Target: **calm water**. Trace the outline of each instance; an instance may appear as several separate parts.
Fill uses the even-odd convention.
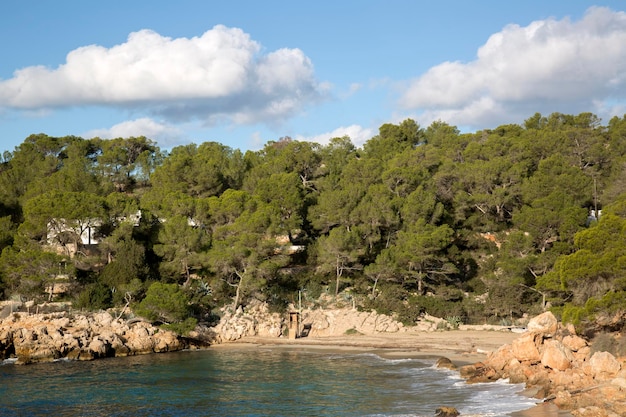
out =
[[[433,416],[436,408],[445,405],[456,407],[463,415],[506,416],[513,412],[531,407],[535,402],[517,394],[522,387],[502,383],[467,385],[453,372],[434,368],[428,359],[385,359],[373,354],[358,354],[260,348],[256,349],[219,349],[197,352],[185,352],[81,362],[62,361],[53,363],[22,366],[7,364],[0,366],[0,416],[328,416]]]

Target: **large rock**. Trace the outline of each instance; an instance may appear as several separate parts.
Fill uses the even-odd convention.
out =
[[[517,358],[520,362],[527,361],[534,362],[538,362],[541,360],[541,356],[537,346],[536,339],[541,337],[534,333],[525,333],[520,337],[514,340],[511,346],[512,351],[515,358]]]
[[[544,366],[554,370],[563,371],[572,367],[572,363],[574,360],[571,350],[567,348],[564,344],[556,340],[549,340],[544,343],[543,353],[541,358],[541,362]]]
[[[488,359],[488,363],[495,369],[499,371],[503,370],[510,364],[512,359],[516,359],[513,353],[512,345],[503,345],[495,351],[489,354]]]
[[[175,333],[170,331],[165,330],[164,332],[163,330],[155,335],[155,342],[153,348],[155,352],[167,352],[181,350],[183,346],[181,341]]]
[[[457,366],[448,358],[444,357],[440,357],[437,361],[435,365],[438,368],[442,368],[446,369],[455,370],[457,369]]]
[[[36,343],[27,343],[16,346],[15,350],[15,354],[17,358],[16,364],[27,364],[45,362],[49,362],[60,358],[60,353],[52,347]]]
[[[93,354],[94,358],[103,358],[107,356],[107,354],[108,348],[106,343],[98,338],[94,338],[89,345],[88,348]]]
[[[502,376],[493,368],[483,363],[479,362],[478,363],[462,366],[459,370],[460,375],[467,380],[468,383],[481,383],[492,382],[497,380]]]
[[[584,372],[589,375],[598,380],[604,380],[609,379],[617,375],[621,368],[620,362],[609,352],[595,352],[583,368]]]
[[[563,337],[562,342],[564,346],[565,346],[573,352],[576,352],[588,346],[587,341],[580,337],[575,335],[568,335]]]
[[[545,312],[535,317],[530,320],[527,326],[528,331],[540,333],[545,334],[553,334],[557,332],[558,326],[558,321],[552,312]]]

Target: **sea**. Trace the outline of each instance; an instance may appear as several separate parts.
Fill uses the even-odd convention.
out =
[[[0,416],[316,416],[360,416],[381,417],[392,416],[433,417],[437,408],[444,405],[454,407],[465,417],[503,417],[532,407],[539,401],[522,395],[523,386],[502,382],[483,384],[466,384],[456,372],[435,367],[435,359],[421,358],[397,359],[369,353],[277,347],[238,348],[234,347],[96,360],[90,362],[62,361],[21,366],[9,360],[0,365]]]

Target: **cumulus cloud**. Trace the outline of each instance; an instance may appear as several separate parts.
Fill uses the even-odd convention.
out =
[[[141,118],[123,122],[106,129],[96,129],[85,133],[83,136],[88,138],[98,137],[104,139],[109,139],[123,137],[134,137],[143,136],[156,141],[162,146],[169,147],[181,144],[184,141],[182,137],[182,132],[178,129],[167,124],[159,122],[149,118]]]
[[[362,126],[354,124],[346,127],[339,127],[330,132],[309,137],[297,136],[295,139],[299,141],[307,141],[317,143],[323,145],[327,145],[332,138],[348,136],[353,144],[358,147],[362,145],[375,134],[373,130],[368,128],[363,128]]]
[[[265,54],[261,53],[261,46],[242,30],[218,25],[198,37],[173,39],[148,30],[131,33],[125,43],[108,48],[96,45],[85,46],[72,51],[67,55],[65,64],[53,69],[41,66],[28,67],[15,71],[12,78],[0,81],[0,108],[29,109],[92,105],[119,106],[144,109],[171,120],[200,119],[209,123],[225,119],[238,123],[246,123],[285,118],[298,111],[307,104],[320,98],[323,90],[315,79],[314,68],[309,58],[300,49],[282,49]]]
[[[476,60],[469,62],[445,62],[432,68],[420,77],[412,81],[399,102],[404,108],[421,111],[420,120],[445,120],[456,124],[477,127],[484,127],[526,118],[538,111],[543,113],[555,111],[573,113],[588,111],[602,112],[606,115],[612,115],[620,108],[619,101],[626,99],[626,13],[593,6],[580,21],[550,19],[533,22],[525,27],[510,25],[490,37],[478,51]]]

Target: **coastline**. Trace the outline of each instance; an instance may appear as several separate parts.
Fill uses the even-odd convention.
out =
[[[410,358],[435,360],[442,357],[449,359],[457,367],[484,361],[490,353],[518,338],[520,335],[512,332],[504,331],[474,330],[450,330],[437,332],[410,332],[399,334],[351,335],[316,337],[307,337],[295,339],[251,336],[230,342],[212,345],[209,349],[293,349],[317,351],[322,350],[343,353],[373,353],[385,358]],[[538,398],[538,403],[532,408],[513,413],[510,417],[572,417],[571,413],[560,409],[552,403],[543,403]],[[533,398],[533,390],[526,390],[521,393]]]
[[[304,337],[293,339],[280,335],[285,319],[276,313],[269,314],[262,305],[234,314],[225,314],[217,327],[199,327],[187,337],[182,337],[143,321],[114,319],[109,312],[94,313],[88,316],[67,313],[35,314],[17,313],[0,321],[0,359],[15,358],[15,363],[19,365],[63,359],[90,360],[102,358],[184,350],[233,348],[260,349],[324,349],[342,352],[367,352],[390,358],[422,358],[434,361],[446,357],[448,361],[437,366],[456,369],[468,383],[487,383],[499,380],[526,384],[526,395],[535,402],[548,397],[548,405],[540,404],[529,414],[519,414],[515,416],[553,417],[574,416],[594,417],[626,415],[626,404],[623,394],[626,389],[626,358],[617,358],[607,352],[592,352],[589,342],[576,335],[574,328],[561,325],[551,313],[544,313],[530,320],[523,332],[512,331],[507,326],[463,325],[456,329],[442,330],[435,320],[425,319],[413,327],[404,327],[387,316],[347,309],[311,311],[304,315],[309,330]],[[555,407],[572,412],[560,412]]]
[[[460,366],[482,361],[492,352],[516,339],[520,335],[506,331],[471,330],[451,330],[447,331],[425,332],[383,333],[369,335],[346,335],[336,336],[306,337],[295,339],[254,336],[247,336],[232,342],[211,345],[211,349],[216,349],[234,347],[275,347],[309,349],[331,349],[339,351],[375,351],[385,357],[430,358],[446,357],[452,361],[455,365]]]

